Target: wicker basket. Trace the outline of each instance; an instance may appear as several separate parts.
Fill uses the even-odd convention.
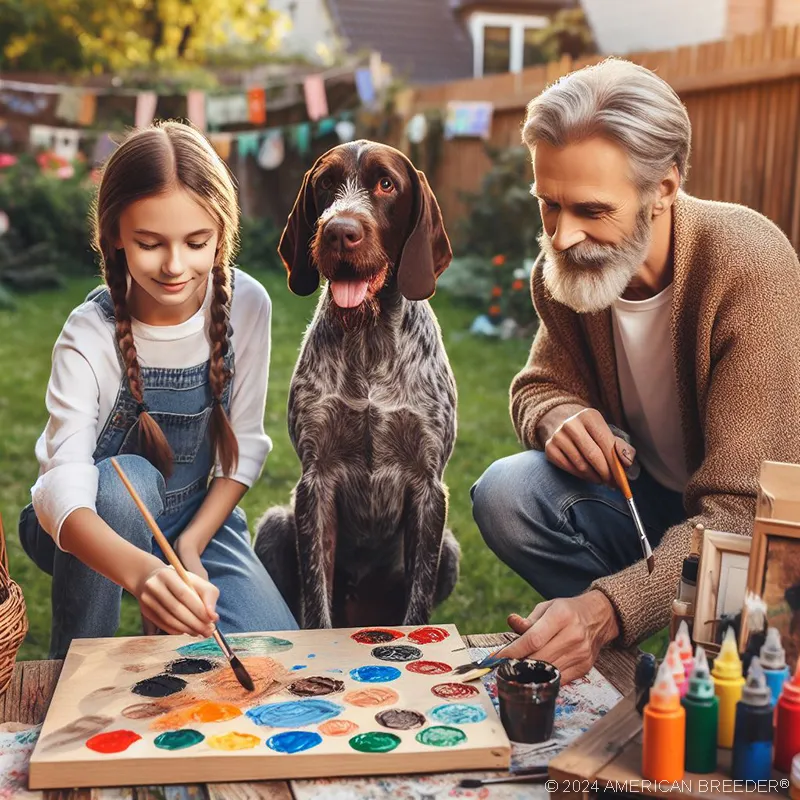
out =
[[[0,517],[0,696],[5,692],[11,679],[18,650],[25,637],[28,627],[24,597],[21,588],[10,577],[8,567],[8,558],[2,521]]]

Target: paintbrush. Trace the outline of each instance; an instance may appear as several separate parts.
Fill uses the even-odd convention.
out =
[[[647,562],[648,573],[652,573],[654,568],[654,557],[635,503],[625,471],[614,448],[612,450],[611,470],[617,484],[624,495],[632,515],[637,532],[639,536],[643,554]]]
[[[477,662],[471,662],[461,666],[453,670],[453,676],[460,676],[460,682],[469,682],[477,679],[490,672],[509,660],[508,658],[499,657],[499,654],[507,647],[518,639],[519,634],[512,640],[504,644]]]
[[[480,788],[487,785],[506,783],[533,783],[544,782],[548,777],[548,771],[546,766],[541,766],[509,775],[482,779],[472,778],[462,779],[458,785],[459,788],[472,789]]]
[[[189,588],[197,594],[196,590],[192,584],[188,575],[180,560],[161,531],[152,515],[140,498],[116,459],[112,457],[111,462],[123,483],[142,514],[156,541],[170,564]],[[248,691],[254,691],[255,687],[252,679],[245,667],[240,660],[234,653],[220,631],[214,625],[212,635],[227,659],[239,683]]]

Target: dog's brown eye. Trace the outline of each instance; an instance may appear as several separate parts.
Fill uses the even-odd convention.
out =
[[[378,189],[382,192],[387,194],[393,192],[395,187],[393,181],[389,178],[385,177],[379,180]]]
[[[323,176],[320,180],[319,185],[322,190],[327,191],[331,189],[333,184],[332,179],[328,176]]]

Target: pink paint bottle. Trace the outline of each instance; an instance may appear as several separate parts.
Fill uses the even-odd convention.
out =
[[[684,619],[680,624],[675,638],[675,642],[678,646],[679,653],[684,666],[685,676],[687,683],[693,670],[694,664],[693,650],[687,622]]]
[[[674,681],[679,691],[680,697],[683,698],[688,690],[688,681],[683,661],[681,657],[677,641],[672,641],[669,645],[664,661],[668,666]]]

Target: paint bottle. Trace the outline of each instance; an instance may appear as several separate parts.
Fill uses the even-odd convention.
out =
[[[677,632],[675,639],[683,665],[688,688],[688,681],[692,672],[694,663],[692,645],[687,622],[682,621]]]
[[[737,705],[731,775],[735,780],[765,781],[770,779],[773,753],[773,713],[770,690],[767,685],[765,675],[758,658],[754,657],[751,662],[746,684],[742,692],[742,698]]]
[[[782,645],[780,633],[777,628],[768,627],[765,644],[761,647],[759,659],[764,672],[767,683],[771,691],[772,705],[776,704],[780,696],[785,681],[789,679],[790,673],[785,657],[785,651]]]
[[[650,690],[654,683],[658,669],[658,662],[654,654],[646,652],[640,652],[637,658],[635,677],[635,703],[637,712],[642,716],[644,708],[649,701],[649,696]]]
[[[800,659],[798,659],[798,667],[792,679],[785,682],[776,707],[775,754],[774,766],[777,770],[786,773],[790,771],[793,757],[800,752]]]
[[[715,660],[712,672],[715,688],[715,693],[719,700],[719,717],[717,742],[719,747],[729,748],[733,746],[736,712],[736,706],[740,699],[745,680],[742,674],[742,664],[737,650],[735,633],[733,628],[728,628],[719,654]]]
[[[800,800],[800,753],[792,760],[790,779],[790,785],[789,794],[790,800]]]
[[[643,728],[642,775],[645,779],[656,782],[673,782],[683,779],[686,729],[686,711],[681,705],[679,692],[674,679],[672,669],[665,660],[659,669],[655,683],[650,692],[650,700],[644,711]]]
[[[693,622],[699,555],[691,554],[683,562],[681,576],[676,596],[672,603],[669,635],[671,639],[675,637],[681,623],[686,622],[690,635]]]
[[[707,659],[704,649],[698,645],[687,693],[681,701],[686,713],[685,767],[687,771],[700,774],[705,774],[715,771],[717,766],[717,739],[719,703],[709,671]]]
[[[669,645],[663,662],[668,664],[672,672],[675,683],[682,698],[685,695],[688,688],[688,682],[685,671],[684,663],[681,657],[678,645],[676,641],[672,641]]]

